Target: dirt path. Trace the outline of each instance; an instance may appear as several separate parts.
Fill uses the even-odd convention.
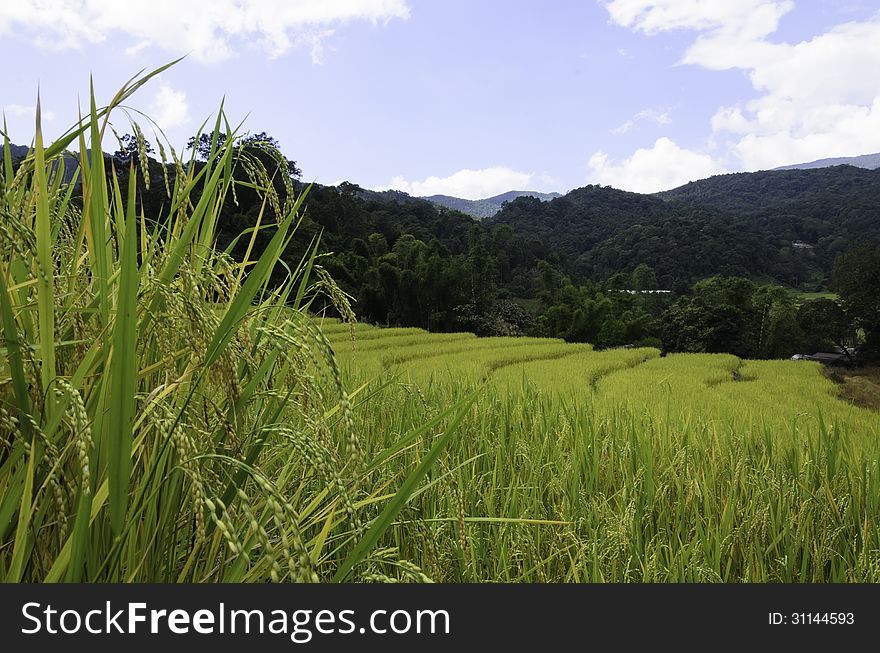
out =
[[[880,367],[873,367],[854,369],[836,369],[825,367],[824,374],[837,385],[839,396],[843,400],[861,407],[873,410],[880,411]]]

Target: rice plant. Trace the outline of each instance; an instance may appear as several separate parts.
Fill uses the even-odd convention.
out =
[[[581,353],[567,356],[561,359],[537,360],[509,365],[493,374],[491,382],[513,392],[519,387],[530,386],[538,390],[543,389],[559,394],[573,394],[586,395],[594,390],[600,379],[610,374],[642,364],[659,356],[659,350],[651,348],[637,348],[622,350],[611,350]]]
[[[377,544],[453,432],[463,408],[459,405],[402,437],[420,437],[430,442],[425,458],[390,470],[377,462],[386,453],[365,447],[352,412],[353,396],[345,389],[329,341],[306,311],[316,292],[323,288],[345,316],[351,312],[315,262],[316,242],[304,258],[292,264],[281,259],[300,219],[307,192],[279,195],[272,182],[275,172],[237,146],[237,128],[229,124],[221,106],[211,132],[211,152],[205,164],[183,160],[170,145],[160,147],[164,164],[167,200],[161,215],[145,215],[138,200],[138,185],[151,183],[144,156],[135,157],[121,176],[118,161],[101,155],[101,145],[132,95],[167,66],[128,81],[105,107],[98,108],[93,91],[85,117],[51,145],[43,142],[39,99],[32,148],[24,160],[14,166],[6,134],[0,191],[0,577],[1,581],[305,581],[355,579],[379,572],[394,575],[396,555]],[[215,246],[221,208],[242,184],[258,191],[264,203],[255,228],[239,237],[250,243],[242,261]],[[77,146],[75,180],[63,184],[66,150]],[[268,245],[258,254],[252,246],[258,232],[266,232]],[[140,151],[144,151],[142,127],[133,125]]]
[[[461,350],[409,361],[408,373],[398,372],[399,383],[391,384],[379,373],[371,403],[358,406],[365,441],[386,447],[418,420],[456,402],[480,376],[489,379],[456,438],[438,460],[438,470],[400,514],[389,534],[391,544],[435,580],[463,582],[880,582],[880,415],[839,401],[817,365],[785,361],[743,361],[734,356],[709,354],[657,356],[657,350],[578,351],[574,345],[562,345],[563,357],[552,347],[531,342],[507,351],[479,347],[480,339],[463,341]],[[422,456],[426,445],[418,442],[398,454],[400,460]],[[508,363],[490,370],[485,363]]]
[[[463,382],[475,383],[488,379],[494,372],[508,366],[529,361],[558,359],[591,350],[591,346],[587,344],[567,344],[543,339],[539,342],[526,346],[465,350],[449,355],[439,353],[433,356],[410,361],[405,367],[405,375],[414,381]]]

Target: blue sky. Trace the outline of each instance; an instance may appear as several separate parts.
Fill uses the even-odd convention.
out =
[[[880,152],[880,2],[838,0],[680,0],[538,1],[512,0],[129,0],[20,0],[0,5],[0,56],[6,64],[0,74],[1,102],[14,142],[29,143],[33,133],[33,105],[39,83],[49,137],[75,121],[78,98],[87,99],[89,73],[94,75],[99,100],[107,100],[121,83],[142,68],[156,67],[183,53],[189,56],[135,96],[131,104],[157,121],[177,148],[214,112],[225,94],[227,113],[251,131],[269,131],[304,171],[304,178],[328,184],[348,179],[369,188],[397,188],[418,195],[443,193],[476,199],[514,188],[564,191],[593,182],[648,193],[721,172],[763,169],[818,158]],[[129,131],[124,114],[114,122],[119,132]]]

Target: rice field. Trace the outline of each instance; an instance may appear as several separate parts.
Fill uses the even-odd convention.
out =
[[[574,353],[565,356],[560,359],[541,359],[523,363],[514,364],[497,371],[492,377],[492,383],[513,392],[519,388],[530,388],[537,391],[550,391],[559,395],[583,395],[592,394],[601,379],[613,373],[643,364],[649,360],[659,356],[659,350],[652,348],[638,348],[595,352],[591,351]]]
[[[480,338],[465,333],[433,334],[416,329],[383,329],[359,324],[351,325],[331,324],[330,340],[342,365],[353,377],[363,381],[371,374],[394,373],[398,379],[423,384],[488,382],[495,389],[506,392],[530,392],[585,401],[613,410],[624,407],[636,412],[723,424],[749,419],[757,426],[798,429],[803,423],[817,429],[820,422],[880,436],[880,416],[875,412],[849,404],[836,397],[835,385],[822,374],[820,364],[806,361],[744,361],[731,354],[672,354],[661,358],[658,349],[644,348],[593,351],[591,345],[567,344],[557,339],[500,337]],[[354,326],[354,339],[348,328]]]
[[[696,354],[674,354],[608,377],[599,384],[599,394],[605,404],[623,403],[634,411],[673,416],[678,420],[691,419],[715,420],[720,425],[748,421],[754,429],[769,429],[773,432],[817,430],[823,422],[825,427],[850,432],[857,440],[863,436],[880,437],[880,414],[849,404],[837,398],[835,385],[824,376],[818,363],[782,360],[770,361],[742,361],[732,355]]]
[[[880,414],[842,402],[816,362],[744,361],[730,355],[660,355],[656,349],[593,350],[592,346],[537,338],[479,338],[469,333],[432,334],[413,328],[387,329],[315,318],[307,311],[317,291],[326,292],[338,313],[354,318],[343,293],[316,268],[317,250],[310,251],[278,286],[271,278],[301,211],[304,194],[279,197],[259,159],[246,160],[222,111],[218,112],[206,164],[181,161],[174,152],[165,186],[168,203],[159,216],[138,212],[137,180],[145,171],[132,160],[125,194],[114,171],[89,143],[100,143],[112,113],[162,68],[131,80],[100,110],[93,95],[85,118],[52,144],[43,143],[38,106],[33,148],[15,170],[6,140],[0,177],[0,491],[0,582],[880,582]],[[265,200],[269,245],[239,262],[214,248],[221,207],[232,198],[238,166]],[[65,150],[79,144],[75,186],[62,184]]]
[[[437,351],[443,351],[442,357],[453,354],[495,356],[503,355],[503,351],[532,344],[562,344],[562,340],[533,338],[514,338],[502,337],[477,339],[473,338],[436,339],[429,336],[406,345],[393,346],[385,348],[379,347],[364,350],[357,342],[352,346],[335,344],[340,365],[350,371],[355,370],[360,374],[368,373],[376,375],[384,373],[409,376],[411,371],[413,375],[430,370],[430,364],[442,363],[442,359],[437,359]],[[428,372],[428,374],[448,372],[447,367]],[[481,370],[476,370],[478,377]]]
[[[744,361],[732,355],[678,354],[661,357],[656,349],[593,350],[588,346],[529,339],[502,338],[446,340],[424,332],[421,343],[395,348],[396,337],[371,333],[369,355],[343,354],[348,384],[376,390],[355,414],[366,441],[380,447],[392,446],[395,436],[477,388],[477,400],[439,460],[437,473],[407,506],[391,530],[388,544],[436,581],[581,582],[880,582],[880,414],[842,402],[817,363],[794,361]],[[428,443],[412,443],[399,457],[417,459]]]

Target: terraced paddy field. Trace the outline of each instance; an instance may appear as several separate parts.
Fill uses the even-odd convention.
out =
[[[435,470],[399,516],[384,543],[438,581],[880,582],[880,414],[843,402],[817,363],[794,361],[745,361],[727,354],[675,354],[661,357],[656,348],[595,351],[589,346],[532,338],[477,338],[464,334],[437,334],[334,324],[327,331],[352,398],[358,431],[367,450],[391,450],[402,471],[426,457],[435,438],[429,430],[401,444],[394,443],[430,419],[448,425],[447,408],[465,406],[460,425],[439,458]]]

